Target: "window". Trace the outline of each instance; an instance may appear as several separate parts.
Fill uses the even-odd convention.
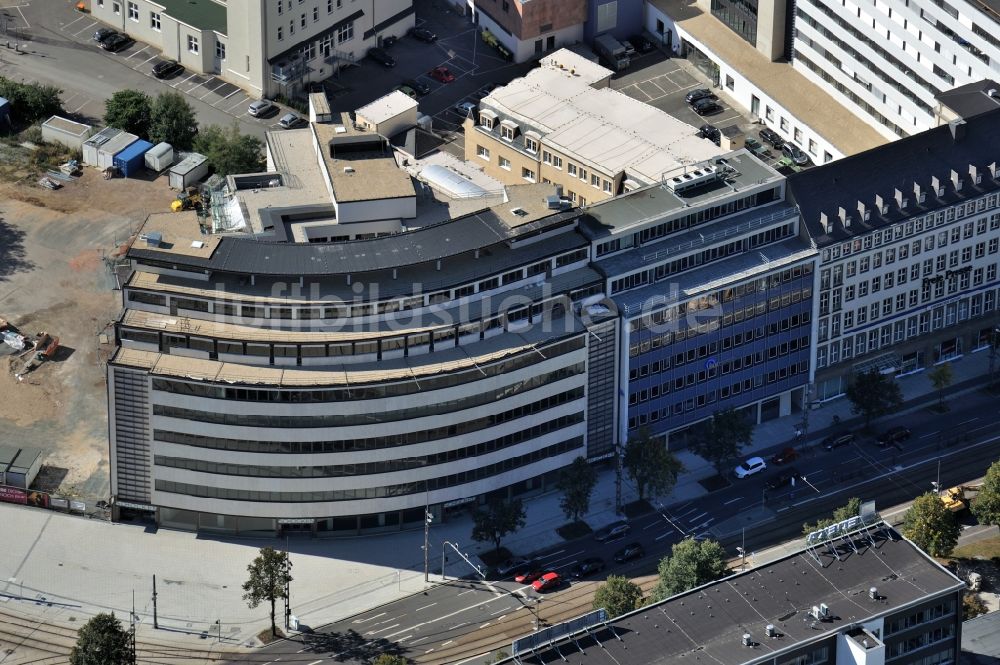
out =
[[[607,193],[612,193],[612,182],[608,180],[604,179],[602,184],[603,186],[603,191]]]
[[[119,2],[113,2],[112,4],[112,8],[113,12],[116,16],[121,14],[121,6]]]
[[[600,188],[601,184],[601,178],[596,174],[591,174],[590,184],[596,188]]]
[[[135,22],[139,22],[139,12],[138,5],[134,2],[128,2],[127,9],[128,7],[128,18]]]
[[[278,0],[277,5],[277,12],[280,16],[283,12],[283,0]]]
[[[781,131],[786,132],[787,134],[789,125],[788,121],[785,117],[781,117],[780,119],[780,123],[779,123]]]
[[[161,31],[161,18],[160,13],[150,12],[150,28],[156,31]]]
[[[277,28],[277,37],[278,41],[282,41],[283,39],[283,30],[282,26],[279,25]]]
[[[536,182],[536,175],[534,171],[530,169],[522,167],[522,178],[530,182]]]
[[[577,176],[577,169],[576,165],[571,163],[567,163],[567,171],[569,175],[573,176]]]
[[[808,144],[808,152],[814,156],[818,155],[818,147],[816,141],[812,139],[809,139]]]
[[[803,135],[801,129],[795,126],[793,133],[795,143],[801,144],[803,140]]]
[[[313,7],[313,20],[314,22],[318,22],[319,18],[319,11],[317,7]]]
[[[537,153],[538,151],[539,145],[536,139],[526,136],[524,140],[525,150],[531,153]]]
[[[194,54],[199,54],[199,45],[198,38],[192,35],[187,35],[187,47],[189,51]]]
[[[501,155],[498,159],[500,168],[507,170],[511,170],[511,165],[510,161],[506,158]]]
[[[333,11],[333,0],[327,0],[327,10],[328,14],[332,13]]]
[[[773,109],[769,106],[765,105],[765,119],[769,121],[773,122],[774,118],[774,114]]]
[[[353,39],[354,33],[354,25],[352,21],[338,28],[337,41],[338,44],[342,44]]]
[[[828,163],[833,160],[833,158],[832,154],[827,151],[824,151],[823,163]]]
[[[226,60],[226,44],[220,41],[216,41],[216,58],[222,60]]]
[[[511,141],[513,140],[515,133],[515,129],[509,126],[502,124],[500,127],[501,135],[504,140]]]
[[[557,169],[561,170],[563,162],[561,157],[553,155],[552,158],[552,166]]]
[[[300,26],[303,28],[307,27],[306,26],[306,14],[302,13],[300,17]]]
[[[730,91],[734,90],[734,80],[732,76],[728,74],[726,76],[726,85],[727,89],[732,90]]]
[[[489,160],[490,158],[490,151],[485,147],[477,144],[477,156],[484,159]]]
[[[289,33],[290,35],[294,34],[295,30],[295,25],[294,20],[290,20],[289,23]]]

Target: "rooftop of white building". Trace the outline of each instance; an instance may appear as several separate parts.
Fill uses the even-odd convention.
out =
[[[373,124],[379,124],[417,107],[419,103],[399,90],[395,90],[356,110],[356,114]]]

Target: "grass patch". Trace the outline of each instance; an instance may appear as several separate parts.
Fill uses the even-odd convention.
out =
[[[262,644],[266,645],[278,640],[283,639],[285,636],[279,626],[275,635],[272,635],[270,627],[259,632],[256,637]]]
[[[512,558],[511,552],[502,546],[499,551],[492,549],[480,554],[479,557],[488,567],[495,567],[508,559]]]
[[[623,512],[627,518],[632,519],[652,511],[652,507],[647,500],[638,500],[623,506]]]
[[[959,559],[983,559],[987,560],[995,558],[1000,558],[1000,535],[994,536],[956,547],[950,558]]]
[[[557,533],[565,540],[573,540],[587,535],[593,532],[591,527],[583,521],[579,520],[561,526],[556,529]]]
[[[725,476],[718,474],[698,481],[701,486],[709,492],[717,491],[725,488],[731,485],[730,481]]]

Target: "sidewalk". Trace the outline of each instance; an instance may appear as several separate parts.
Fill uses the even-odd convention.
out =
[[[112,610],[127,619],[134,591],[137,612],[142,619],[139,637],[201,649],[216,648],[206,636],[218,635],[217,619],[222,625],[223,648],[252,647],[254,634],[269,626],[266,607],[250,610],[241,599],[247,566],[261,546],[285,547],[284,540],[222,538],[163,529],[153,534],[133,525],[113,524],[0,503],[0,517],[8,537],[0,564],[0,611],[22,613],[76,629],[91,614]],[[423,530],[333,539],[294,538],[287,541],[293,564],[291,610],[304,626],[317,627],[425,589],[423,574]],[[527,526],[502,543],[514,553],[525,554],[563,542],[554,529],[567,522],[559,506],[559,493],[554,491],[525,500]],[[432,526],[430,542],[431,583],[439,579],[443,541],[454,543],[472,559],[492,545],[471,542],[472,515],[466,514],[447,523]],[[687,451],[679,452],[686,469],[671,493],[655,502],[664,505],[690,501],[707,493],[697,481],[716,473],[709,463]],[[850,413],[850,402],[842,397],[810,412],[808,435],[795,445],[818,442],[832,430],[834,416],[840,417],[840,427],[856,427],[861,421]],[[745,456],[790,444],[802,414],[795,414],[759,425]],[[614,471],[602,470],[585,520],[594,530],[616,520]],[[953,363],[955,383],[947,392],[950,398],[978,389],[987,370],[982,355],[973,353]],[[899,379],[906,402],[903,413],[920,409],[937,399],[924,372]],[[449,577],[468,575],[472,569],[452,554],[446,569]],[[152,630],[152,575],[157,576],[159,630]],[[627,504],[638,497],[626,476],[622,500]]]

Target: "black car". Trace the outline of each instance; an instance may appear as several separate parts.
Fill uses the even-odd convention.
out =
[[[437,39],[437,35],[429,30],[422,28],[414,27],[408,33],[417,40],[427,43],[434,43]]]
[[[175,74],[180,73],[184,69],[182,65],[176,61],[168,60],[159,63],[153,67],[152,72],[153,76],[160,79],[166,78]]]
[[[796,166],[803,166],[809,163],[809,157],[799,148],[793,144],[789,143],[785,143],[781,149],[783,154],[793,162]]]
[[[847,432],[839,432],[831,435],[825,438],[822,443],[823,447],[827,450],[832,450],[835,448],[850,444],[854,441],[856,437],[853,433]]]
[[[644,550],[641,544],[637,542],[634,542],[617,551],[613,556],[614,560],[618,563],[624,563],[630,560],[644,557]]]
[[[101,48],[110,52],[118,52],[128,47],[133,41],[128,35],[117,33],[110,36],[104,41],[100,43]]]
[[[387,68],[395,67],[396,63],[395,59],[388,54],[383,48],[375,47],[369,49],[368,56],[373,60]]]
[[[602,542],[608,542],[616,540],[625,536],[630,532],[631,527],[627,522],[619,521],[606,526],[594,533],[595,540]]]
[[[882,433],[877,439],[878,446],[886,447],[892,445],[896,445],[910,438],[912,434],[911,430],[904,426],[897,426],[889,429]]]
[[[784,144],[784,140],[774,131],[768,128],[760,129],[759,135],[762,141],[770,145],[776,149],[780,149]]]
[[[709,140],[719,146],[721,138],[721,133],[719,129],[710,124],[704,124],[699,129],[697,133],[698,137]]]
[[[685,97],[685,101],[690,104],[693,104],[698,101],[704,99],[714,99],[715,95],[708,89],[695,89],[688,92]]]
[[[99,44],[103,43],[106,39],[113,35],[117,34],[116,31],[110,28],[100,28],[95,32],[93,36],[93,40]]]
[[[644,54],[654,51],[655,47],[652,41],[641,35],[638,35],[631,37],[627,40],[639,54]]]
[[[504,577],[518,573],[536,568],[537,564],[533,561],[522,557],[517,557],[506,560],[496,567],[495,572],[500,576]]]
[[[392,47],[399,39],[393,35],[389,35],[382,38],[381,46],[385,48]]]
[[[569,576],[575,579],[579,579],[603,570],[606,564],[602,559],[595,557],[585,559],[574,566],[570,571]]]
[[[722,106],[713,100],[708,98],[703,98],[693,103],[692,106],[693,110],[700,115],[707,115],[717,113],[723,110]]]
[[[774,490],[779,489],[792,483],[793,479],[797,479],[801,477],[801,475],[795,468],[790,468],[769,479],[766,483],[766,488]]]
[[[414,79],[404,79],[402,84],[411,88],[420,95],[427,95],[431,90],[430,86]]]

